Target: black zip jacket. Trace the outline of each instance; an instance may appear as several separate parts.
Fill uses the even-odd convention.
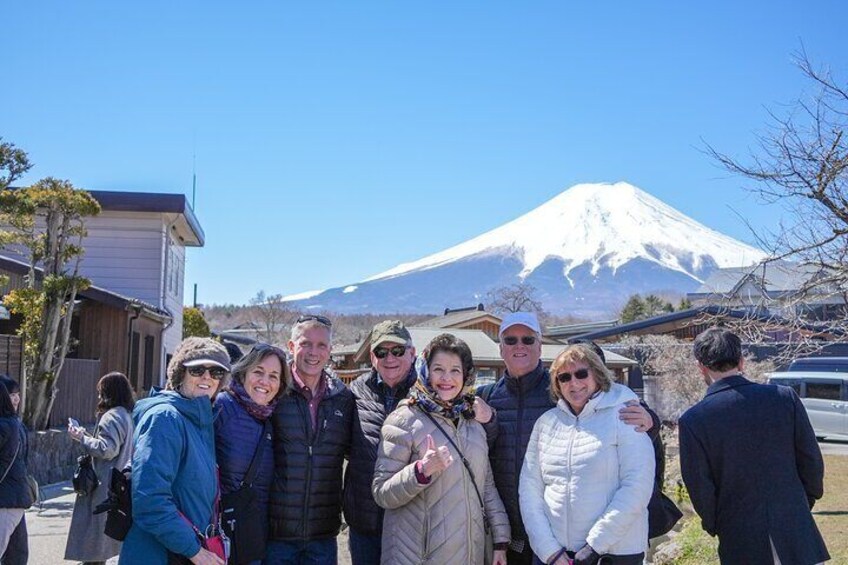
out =
[[[290,386],[282,396],[272,416],[275,471],[269,503],[269,538],[278,541],[308,541],[331,538],[338,534],[341,523],[342,489],[342,472],[344,460],[349,451],[354,408],[354,394],[338,379],[328,375],[329,380],[326,392],[318,407],[317,429],[313,429],[308,403],[304,396]]]

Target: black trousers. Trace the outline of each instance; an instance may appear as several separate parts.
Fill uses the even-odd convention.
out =
[[[7,548],[0,561],[0,565],[26,565],[27,563],[29,554],[28,549],[28,536],[26,524],[26,516],[24,516],[21,521],[11,535]]]

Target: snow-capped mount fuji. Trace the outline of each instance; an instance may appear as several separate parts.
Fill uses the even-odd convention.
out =
[[[704,226],[633,185],[621,182],[613,184],[578,184],[522,216],[468,241],[413,262],[405,263],[357,283],[343,287],[288,297],[299,308],[317,308],[340,312],[440,312],[447,306],[455,307],[480,302],[489,290],[522,281],[533,285],[547,310],[587,317],[612,316],[632,293],[671,291],[682,293],[694,290],[713,269],[754,264],[765,256],[761,251]]]

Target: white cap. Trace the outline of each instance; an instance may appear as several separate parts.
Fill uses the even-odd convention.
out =
[[[541,328],[535,313],[529,312],[513,312],[504,317],[499,330],[499,336],[500,338],[507,329],[515,325],[522,325],[530,329],[538,334],[541,334]]]

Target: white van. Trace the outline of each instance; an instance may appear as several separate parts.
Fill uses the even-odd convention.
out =
[[[820,438],[848,439],[848,373],[796,371],[772,373],[769,378],[768,383],[790,386],[794,389],[801,399],[806,409],[816,436]]]

